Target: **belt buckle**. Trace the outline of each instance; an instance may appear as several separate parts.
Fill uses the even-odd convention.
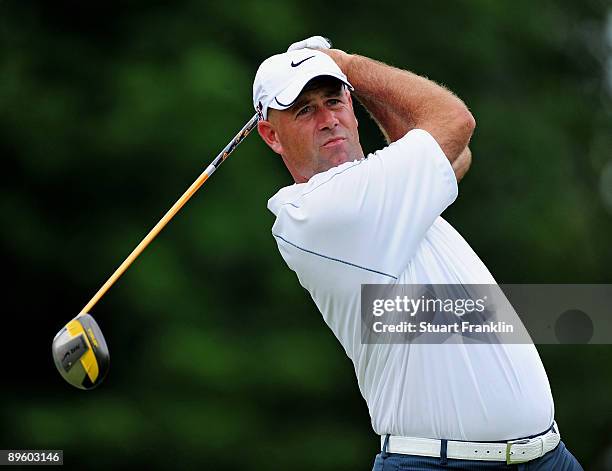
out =
[[[530,439],[522,439],[518,440],[508,441],[506,445],[506,461],[507,465],[524,463],[528,461],[530,460],[513,460],[511,454],[512,454],[511,449],[512,445],[523,444],[529,443]]]

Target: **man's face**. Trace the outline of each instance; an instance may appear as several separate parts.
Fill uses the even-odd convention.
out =
[[[293,106],[286,110],[269,109],[267,122],[261,122],[259,128],[260,134],[272,149],[283,156],[284,161],[296,182],[304,182],[314,175],[347,162],[362,158],[363,154],[359,141],[357,120],[354,114],[350,93],[335,79],[325,79],[314,86],[306,87]]]

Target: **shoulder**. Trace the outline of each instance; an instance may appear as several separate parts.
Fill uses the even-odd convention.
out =
[[[419,157],[425,154],[429,155],[435,159],[439,158],[444,160],[448,160],[437,142],[430,133],[422,129],[412,129],[401,138],[397,140],[380,150],[375,152],[369,156],[380,157],[390,155],[400,156],[405,159],[407,157]],[[411,160],[409,159],[403,161],[407,166]]]
[[[325,201],[330,202],[341,202],[343,194],[339,192],[337,187],[351,174],[355,174],[359,167],[363,166],[365,159],[344,163],[325,172],[320,173],[312,177],[307,183],[295,184],[282,188],[273,196],[268,201],[267,207],[277,218],[282,212],[293,209],[305,209],[310,206],[318,207],[318,203]],[[321,210],[325,207],[336,206],[334,205],[322,205]]]

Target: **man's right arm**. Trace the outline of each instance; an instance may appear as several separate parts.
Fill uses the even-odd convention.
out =
[[[439,145],[451,163],[455,162],[459,156],[465,153],[475,126],[475,120],[464,103],[449,90],[425,78],[405,70],[396,68],[366,57],[346,53],[336,49],[321,50],[331,56],[343,71],[354,88],[354,94],[370,113],[382,129],[388,141],[393,142],[401,138],[409,131],[416,128],[429,132]]]

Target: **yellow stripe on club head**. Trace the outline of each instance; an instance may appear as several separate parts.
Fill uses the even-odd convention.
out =
[[[98,363],[92,350],[91,349],[83,355],[80,360],[81,363],[88,376],[92,383],[94,383],[98,377],[99,373]]]
[[[98,377],[99,371],[98,363],[91,345],[82,325],[77,319],[74,319],[68,323],[66,327],[71,336],[75,337],[82,334],[84,339],[89,349],[87,350],[80,359],[80,362],[84,370],[87,374],[92,383],[94,383]]]
[[[66,326],[66,328],[69,333],[71,337],[75,337],[81,334],[84,334],[84,330],[83,327],[77,319],[72,319]]]

